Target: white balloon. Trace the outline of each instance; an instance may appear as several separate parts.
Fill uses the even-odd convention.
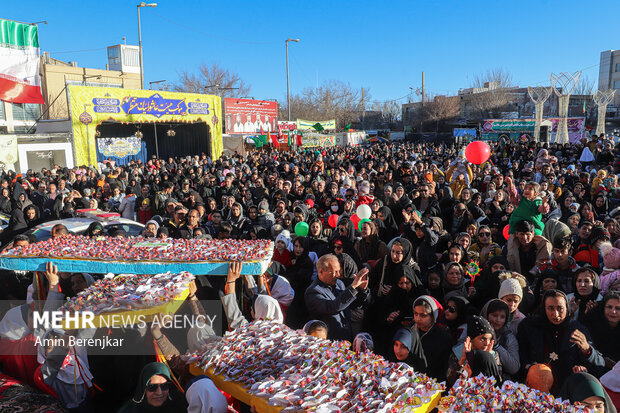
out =
[[[366,204],[362,204],[357,207],[356,212],[356,213],[360,219],[370,219],[372,212],[371,207]]]

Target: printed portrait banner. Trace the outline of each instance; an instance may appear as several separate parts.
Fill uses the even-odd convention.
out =
[[[335,119],[324,121],[312,121],[297,119],[297,130],[315,130],[314,126],[318,123],[321,125],[324,130],[336,130],[336,121]]]
[[[97,162],[95,135],[97,125],[104,121],[112,121],[128,123],[177,122],[191,123],[204,122],[209,126],[211,134],[211,154],[213,159],[219,158],[223,150],[221,121],[222,117],[221,106],[221,100],[219,96],[161,91],[79,86],[69,85],[68,90],[75,151],[75,162],[79,165],[93,165]]]
[[[226,130],[226,134],[253,134],[271,132],[277,131],[277,102],[273,101],[257,100],[233,98],[225,98]]]
[[[18,161],[18,155],[17,136],[13,135],[0,135],[0,166],[5,168],[12,169],[13,165]]]

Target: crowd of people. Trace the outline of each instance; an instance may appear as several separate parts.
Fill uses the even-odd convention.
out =
[[[0,234],[1,244],[24,245],[37,241],[29,230],[44,222],[73,217],[80,208],[98,208],[144,224],[143,238],[272,239],[275,246],[270,268],[254,280],[240,275],[240,266],[233,264],[226,279],[199,277],[191,299],[220,299],[231,330],[255,318],[272,319],[321,338],[351,341],[353,351],[372,351],[392,361],[405,363],[451,386],[463,375],[484,373],[500,382],[511,379],[606,412],[615,412],[620,390],[620,244],[620,145],[602,135],[565,145],[504,140],[491,144],[492,154],[488,161],[478,166],[466,161],[462,146],[430,143],[391,143],[368,146],[320,148],[288,153],[267,149],[212,160],[205,155],[174,159],[157,159],[120,166],[107,162],[94,167],[61,168],[18,174],[5,170],[0,177],[0,212],[10,216],[8,227]],[[122,358],[108,363],[84,353],[83,362],[103,390],[90,392],[89,380],[80,381],[83,391],[77,399],[70,388],[74,383],[59,366],[46,360],[45,352],[26,366],[1,355],[3,373],[40,389],[48,385],[71,411],[114,411],[127,399],[120,411],[208,412],[210,401],[224,409],[227,403],[207,379],[188,378],[183,368],[175,372],[144,358]],[[2,270],[2,298],[22,300],[47,288],[47,300],[63,301],[94,282],[89,274],[56,274],[51,265],[42,283],[33,282],[33,273]],[[28,337],[28,311],[8,312],[0,324],[0,346]],[[176,350],[197,350],[207,333],[190,331],[185,342],[158,329],[147,333],[143,340]],[[102,224],[94,221],[85,235],[123,237],[129,235],[117,227],[108,234]],[[185,399],[171,383],[171,372],[182,378]],[[356,211],[362,204],[371,207],[371,219],[361,220]],[[52,229],[52,236],[67,236],[68,230],[60,223]]]

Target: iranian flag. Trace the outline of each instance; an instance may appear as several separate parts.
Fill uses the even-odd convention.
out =
[[[44,102],[41,92],[39,68],[40,68],[38,29],[36,25],[26,24],[0,18],[0,100],[15,103],[30,103],[43,104]]]

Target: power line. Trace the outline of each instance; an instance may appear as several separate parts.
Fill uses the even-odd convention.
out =
[[[84,49],[79,50],[59,51],[51,51],[48,53],[53,54],[59,54],[74,53],[91,52],[96,51],[107,50],[107,47],[102,47],[104,48]]]

